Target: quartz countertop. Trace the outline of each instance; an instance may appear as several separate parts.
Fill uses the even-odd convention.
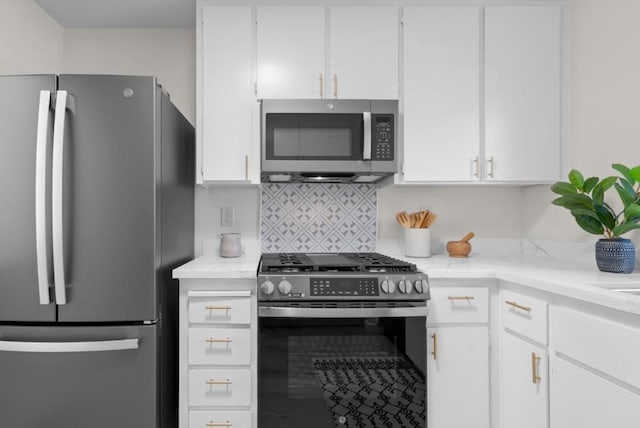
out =
[[[490,278],[512,282],[534,289],[564,296],[634,314],[640,315],[640,295],[616,291],[612,289],[640,289],[640,273],[620,274],[602,272],[597,269],[594,258],[584,258],[578,261],[559,258],[547,252],[533,252],[518,250],[513,248],[505,253],[486,251],[473,253],[467,258],[452,258],[446,255],[438,254],[428,258],[418,258],[404,257],[401,252],[401,248],[392,242],[381,242],[378,246],[378,252],[413,263],[433,280],[446,278],[455,279]],[[226,258],[215,255],[207,255],[199,257],[173,270],[173,278],[256,278],[260,254],[258,246],[253,246],[240,257],[234,258]]]

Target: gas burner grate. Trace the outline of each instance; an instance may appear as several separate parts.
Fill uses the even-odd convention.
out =
[[[334,254],[326,253],[266,253],[261,256],[260,272],[281,272],[286,273],[309,272],[335,272],[346,273],[350,272],[357,273],[365,272],[372,273],[383,273],[416,272],[418,268],[413,264],[377,253],[338,253]]]

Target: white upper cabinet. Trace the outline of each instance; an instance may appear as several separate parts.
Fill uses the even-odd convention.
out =
[[[424,7],[405,7],[404,12],[404,142],[404,180],[409,181],[470,181],[479,179],[480,127],[480,9],[473,6],[428,6]]]
[[[554,5],[486,6],[485,11],[485,95],[484,99],[485,117],[485,157],[487,161],[487,178],[499,181],[554,181],[561,178],[561,148],[562,132],[561,128],[562,24],[562,8]]]
[[[297,98],[306,99],[331,98],[398,99],[398,8],[373,6],[337,6],[328,8],[324,6],[259,6],[257,10],[257,98]]]
[[[199,169],[197,179],[198,183],[209,182],[248,182],[255,178],[251,168],[259,164],[259,156],[255,156],[253,152],[255,99],[253,92],[253,27],[251,6],[208,6],[202,8],[198,52],[199,59],[198,70],[198,161]]]
[[[328,64],[331,84],[326,88],[330,90],[326,98],[361,99],[398,99],[398,40],[399,26],[398,8],[391,6],[335,6],[330,8],[329,43],[329,56]]]
[[[325,6],[265,6],[257,8],[257,98],[322,98],[325,82]]]
[[[405,182],[486,182],[525,183],[552,182],[562,177],[562,121],[563,99],[562,89],[563,61],[562,6],[557,4],[533,5],[512,5],[479,6],[441,6],[405,7],[403,16],[404,38],[403,66],[404,132],[404,159],[403,170]]]

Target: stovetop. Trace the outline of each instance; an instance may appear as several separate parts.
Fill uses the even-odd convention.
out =
[[[258,273],[305,273],[338,272],[346,274],[350,272],[357,273],[367,272],[372,273],[385,273],[416,272],[418,268],[413,264],[377,253],[263,253]]]
[[[258,271],[258,298],[260,302],[269,301],[340,300],[425,300],[429,298],[429,287],[427,275],[419,271],[414,264],[376,253],[264,253],[261,259]]]

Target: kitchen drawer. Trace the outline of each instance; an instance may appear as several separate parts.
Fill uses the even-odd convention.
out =
[[[428,324],[445,323],[487,323],[489,306],[488,301],[488,288],[484,287],[431,287],[430,291],[431,295],[431,299],[429,302],[429,309]]]
[[[551,307],[550,322],[551,345],[559,354],[563,354],[579,362],[640,389],[640,328],[633,327],[565,308]]]
[[[250,324],[252,318],[251,303],[251,298],[243,296],[233,296],[233,292],[229,292],[229,295],[215,295],[211,292],[209,296],[195,295],[190,295],[188,304],[189,320],[190,323],[242,324]]]
[[[189,406],[251,406],[251,373],[250,369],[242,370],[197,370],[189,370]]]
[[[216,364],[227,365],[249,365],[251,360],[251,333],[248,328],[236,329],[229,328],[225,329],[219,329],[191,327],[188,334],[188,358],[189,364],[200,364],[204,365],[208,364],[212,365]]]
[[[189,428],[212,428],[216,427],[227,428],[252,428],[252,416],[251,411],[191,411],[189,414]]]
[[[547,316],[548,306],[546,302],[524,295],[507,290],[503,290],[501,296],[500,302],[503,327],[520,334],[537,342],[543,345],[547,346]]]

